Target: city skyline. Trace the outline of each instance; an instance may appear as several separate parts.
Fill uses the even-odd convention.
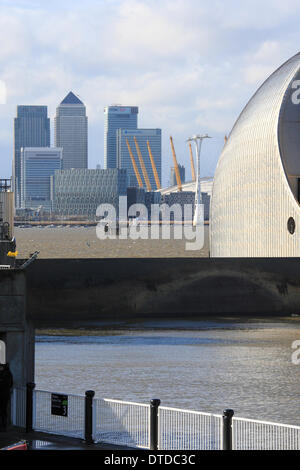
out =
[[[224,136],[228,134],[247,100],[270,73],[298,51],[299,36],[298,25],[300,6],[296,1],[279,2],[275,1],[247,1],[240,5],[231,0],[224,5],[217,1],[204,2],[162,1],[155,9],[148,0],[132,0],[109,2],[89,0],[83,4],[76,0],[61,2],[55,0],[50,4],[36,0],[3,0],[1,4],[0,36],[4,45],[0,53],[0,140],[3,177],[10,177],[13,148],[12,122],[17,104],[47,105],[52,127],[58,99],[72,89],[86,105],[89,118],[89,167],[94,169],[98,163],[104,168],[103,137],[104,118],[103,107],[115,103],[138,106],[141,112],[140,128],[162,128],[163,187],[167,184],[173,160],[168,136],[173,137],[179,163],[186,167],[186,179],[190,179],[189,154],[185,139],[196,133],[208,133],[214,138],[203,147],[202,176],[213,176],[224,142]],[[261,14],[257,17],[257,7]]]

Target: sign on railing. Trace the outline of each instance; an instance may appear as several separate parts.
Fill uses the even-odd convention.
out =
[[[54,415],[67,417],[68,415],[68,395],[59,394],[55,393],[51,393],[51,414]]]

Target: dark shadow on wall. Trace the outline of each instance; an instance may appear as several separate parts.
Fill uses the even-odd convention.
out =
[[[154,259],[148,258],[120,259],[37,259],[27,270],[27,293],[28,311],[36,327],[45,326],[53,326],[63,323],[98,321],[116,322],[137,319],[167,317],[182,318],[188,315],[195,317],[203,315],[281,315],[300,314],[300,258],[246,259],[206,259],[202,258]]]

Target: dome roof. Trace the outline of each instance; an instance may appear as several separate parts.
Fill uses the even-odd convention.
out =
[[[266,80],[253,96],[243,110],[235,123],[221,154],[215,174],[212,194],[210,222],[210,248],[211,256],[230,257],[300,256],[300,213],[298,188],[300,177],[300,97],[297,89],[300,85],[300,52],[283,64]],[[292,235],[287,227],[287,222],[291,217],[295,221],[295,230]]]

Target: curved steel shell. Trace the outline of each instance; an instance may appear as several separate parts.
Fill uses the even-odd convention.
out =
[[[300,53],[287,61],[268,78],[249,101],[237,120],[222,151],[215,174],[212,193],[210,223],[210,251],[212,257],[275,257],[300,256],[300,208],[299,203],[300,157],[300,93],[296,91],[300,84]],[[288,220],[294,220],[294,232],[290,227]]]

